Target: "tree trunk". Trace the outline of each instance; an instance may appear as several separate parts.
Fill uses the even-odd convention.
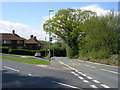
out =
[[[70,57],[71,58],[77,55],[78,55],[78,50],[77,46],[71,46],[67,44],[66,45],[66,53],[67,57]]]

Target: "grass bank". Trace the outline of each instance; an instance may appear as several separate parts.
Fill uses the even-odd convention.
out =
[[[102,59],[95,59],[88,57],[79,57],[78,59],[85,61],[87,61],[99,63],[103,64],[116,66],[120,66],[120,62],[118,56],[119,55],[112,55],[111,57]]]
[[[25,63],[32,64],[50,64],[50,62],[48,61],[41,60],[31,59],[21,58],[11,57],[7,57],[4,56],[0,57],[1,58],[5,60],[9,60],[14,61]]]

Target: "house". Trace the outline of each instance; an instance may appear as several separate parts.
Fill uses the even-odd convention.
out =
[[[5,47],[9,47],[11,49],[20,49],[24,48],[24,41],[25,39],[16,34],[15,35],[15,30],[13,30],[12,33],[0,33],[0,39],[1,45],[0,46]]]
[[[36,38],[36,36],[30,35],[30,39],[26,40],[25,43],[25,48],[32,50],[40,50],[42,45]]]

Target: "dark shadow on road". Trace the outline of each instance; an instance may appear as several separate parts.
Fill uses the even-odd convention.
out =
[[[51,82],[52,81],[60,82],[61,80],[58,79],[53,77],[44,77],[34,76],[30,76],[26,74],[22,74],[22,75],[18,73],[10,73],[6,70],[2,70],[2,88],[65,88],[64,86],[56,84]],[[67,88],[69,87],[65,87]]]

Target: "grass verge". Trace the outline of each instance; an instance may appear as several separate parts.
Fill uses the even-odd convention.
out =
[[[9,60],[14,61],[25,63],[32,64],[50,64],[50,62],[48,61],[41,60],[31,59],[21,58],[11,57],[7,57],[1,56],[3,57],[0,57],[1,58],[5,60]]]
[[[118,56],[119,55],[112,55],[108,58],[100,59],[95,59],[87,57],[79,57],[78,59],[85,61],[87,61],[99,63],[103,64],[116,66],[120,66],[120,62]]]

